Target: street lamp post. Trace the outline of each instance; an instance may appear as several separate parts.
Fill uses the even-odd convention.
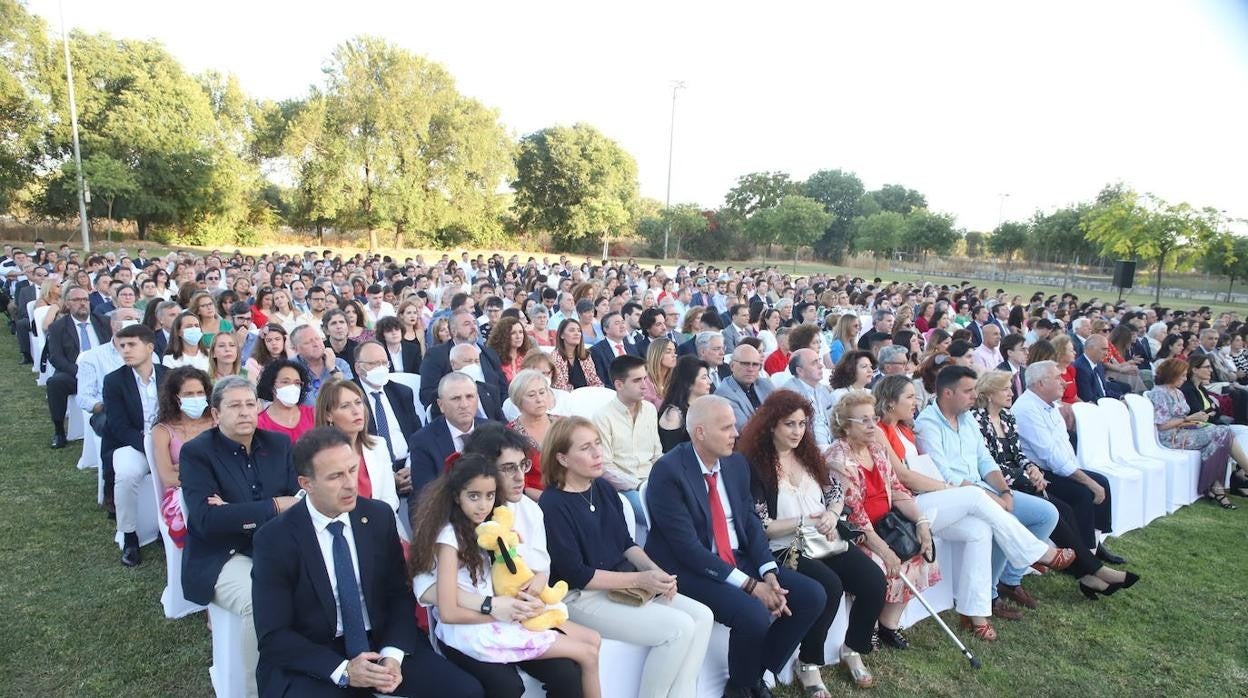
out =
[[[668,259],[669,245],[669,240],[671,232],[671,217],[670,213],[671,199],[671,184],[674,142],[674,131],[676,102],[678,90],[686,87],[684,81],[674,81],[672,88],[672,102],[669,132],[669,154],[665,206],[668,216],[668,222],[664,238],[664,259]]]
[[[75,93],[71,59],[62,3],[60,4],[61,26],[67,79],[68,97],[71,123],[73,152],[77,171],[77,189],[83,252],[90,253],[90,238],[86,204],[86,190],[83,172],[77,120]]]

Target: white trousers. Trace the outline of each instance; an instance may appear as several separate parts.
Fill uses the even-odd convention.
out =
[[[595,630],[605,638],[651,648],[645,660],[638,698],[681,698],[697,695],[697,680],[715,621],[711,610],[699,602],[679,594],[669,603],[660,599],[639,607],[632,607],[609,600],[606,591],[580,591],[576,598],[567,602],[570,620]]]
[[[239,642],[245,676],[246,698],[256,698],[258,694],[256,675],[256,669],[258,662],[258,642],[255,628],[252,608],[251,581],[252,561],[250,557],[240,554],[235,554],[224,564],[218,577],[211,601],[221,607],[240,616],[242,620]]]
[[[979,487],[957,487],[918,495],[916,501],[931,525],[931,532],[946,540],[958,541],[964,544],[961,565],[954,583],[955,607],[960,614],[971,616],[990,616],[992,601],[992,552],[994,540],[1010,563],[1019,566],[1026,566],[1042,558],[1048,548],[1047,542],[1037,539],[1011,514],[1003,509]]]
[[[137,533],[139,493],[145,477],[150,471],[146,456],[129,446],[122,446],[113,452],[114,486],[114,497],[117,531],[123,533]]]

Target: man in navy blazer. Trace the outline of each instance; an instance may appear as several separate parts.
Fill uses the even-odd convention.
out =
[[[256,679],[260,696],[372,696],[375,692],[403,696],[484,696],[478,681],[436,654],[415,623],[415,606],[393,513],[386,503],[357,496],[358,457],[343,431],[325,425],[305,433],[293,450],[294,468],[306,497],[255,533],[252,597],[260,655]]]
[[[86,351],[112,339],[112,329],[107,319],[89,313],[87,293],[85,289],[71,287],[64,292],[64,303],[68,312],[62,315],[47,328],[45,350],[55,373],[47,380],[47,398],[54,434],[51,445],[55,449],[66,446],[65,416],[69,396],[77,392],[77,358],[81,352]],[[84,336],[88,345],[83,345]]]
[[[421,381],[420,402],[428,407],[437,399],[437,387],[441,378],[452,372],[450,357],[450,351],[454,345],[469,343],[479,346],[480,352],[480,361],[484,382],[491,384],[496,388],[496,395],[501,396],[506,395],[508,383],[501,369],[501,361],[496,352],[480,343],[479,329],[472,312],[465,310],[458,310],[451,314],[449,327],[452,337],[450,341],[430,348],[427,355],[422,360],[420,368]]]
[[[210,403],[217,425],[182,446],[179,472],[186,509],[187,534],[182,560],[182,583],[185,599],[198,604],[214,603],[243,618],[238,641],[243,657],[248,696],[256,695],[257,638],[253,621],[252,576],[253,536],[257,529],[296,504],[299,487],[291,463],[291,442],[285,434],[256,429],[258,402],[253,385],[243,377],[233,376],[219,380],[214,386]]]
[[[478,404],[477,385],[470,376],[460,373],[450,373],[442,378],[437,387],[437,402],[442,415],[430,421],[428,425],[407,437],[410,446],[409,467],[411,482],[409,506],[414,507],[421,489],[440,475],[445,470],[445,459],[453,453],[463,452],[463,438],[472,433],[475,427],[488,421],[477,417]]]
[[[1076,370],[1076,385],[1078,397],[1083,401],[1094,403],[1102,397],[1122,398],[1125,393],[1119,384],[1106,378],[1103,362],[1108,352],[1108,340],[1105,335],[1092,335],[1084,342],[1084,354],[1078,357],[1074,363]]]
[[[137,530],[140,489],[149,470],[144,444],[146,431],[155,421],[158,410],[158,389],[166,371],[165,367],[153,363],[153,332],[144,325],[137,324],[122,328],[115,334],[114,343],[124,364],[104,377],[102,388],[105,420],[101,441],[101,457],[105,492],[111,492],[116,514],[117,531],[123,536],[122,565],[133,567],[141,562]]]
[[[679,591],[711,608],[717,621],[731,628],[729,651],[729,679],[724,695],[736,698],[771,695],[761,682],[764,670],[781,671],[828,601],[823,587],[814,580],[777,565],[770,552],[765,531],[755,511],[749,484],[749,465],[742,455],[733,453],[737,432],[732,406],[723,398],[711,394],[690,404],[687,420],[691,441],[678,446],[655,462],[646,486],[646,502],[653,524],[644,548],[657,565],[679,578]],[[707,496],[714,486],[716,497]]]
[[[610,387],[614,385],[610,371],[610,365],[618,355],[626,354],[640,357],[641,355],[636,345],[627,340],[628,331],[626,322],[620,313],[612,311],[603,316],[601,323],[603,339],[597,342],[590,348],[589,352],[594,363],[597,374],[603,381],[604,386]]]
[[[416,411],[414,395],[410,388],[391,379],[385,349],[379,342],[369,341],[361,344],[356,351],[352,380],[363,390],[368,408],[367,433],[383,439],[392,458],[392,466],[395,472],[396,491],[400,494],[407,494],[410,489],[410,473],[406,471],[410,445],[406,439],[423,425],[421,417]],[[387,428],[385,433],[378,432],[379,410],[385,410],[382,420]]]

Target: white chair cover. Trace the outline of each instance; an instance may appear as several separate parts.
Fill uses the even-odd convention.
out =
[[[615,391],[604,387],[585,387],[572,390],[567,405],[568,413],[591,418],[604,406],[611,400],[615,398]]]
[[[245,669],[239,640],[243,622],[241,617],[215,604],[210,603],[207,608],[212,630],[212,664],[209,669],[214,692],[217,698],[238,698],[245,695]]]
[[[1110,453],[1108,426],[1096,404],[1086,403],[1076,403],[1071,406],[1075,416],[1078,447],[1077,456],[1081,468],[1102,474],[1108,480],[1111,490],[1111,514],[1114,533],[1119,535],[1144,526],[1144,484],[1140,472],[1115,463]]]
[[[166,586],[161,597],[161,601],[165,617],[171,619],[180,618],[195,612],[204,611],[206,607],[187,601],[183,594],[181,579],[181,568],[182,550],[177,547],[170,535],[168,526],[158,510],[157,521],[164,548],[166,572]],[[157,504],[161,501],[163,496],[154,458],[150,434],[145,439],[145,450],[151,474],[150,478]],[[177,488],[176,497],[180,510],[186,512],[181,490]]]
[[[1167,465],[1164,460],[1142,455],[1135,448],[1131,420],[1127,407],[1118,399],[1106,397],[1098,400],[1098,408],[1107,426],[1111,455],[1117,463],[1140,471],[1144,488],[1142,504],[1145,524],[1167,514],[1171,494],[1168,490]]]
[[[1123,398],[1131,417],[1135,445],[1138,452],[1149,457],[1162,459],[1167,462],[1168,491],[1169,495],[1168,510],[1172,512],[1199,499],[1197,485],[1201,463],[1198,451],[1173,449],[1162,446],[1157,438],[1154,407],[1150,400],[1140,395],[1128,394]]]
[[[142,468],[147,471],[140,486],[138,495],[137,528],[136,532],[141,546],[145,546],[156,540],[160,535],[158,524],[160,517],[158,511],[158,501],[155,497],[155,488],[150,481],[153,477],[146,458],[129,447],[117,449],[113,454],[114,465],[121,459],[130,458],[143,458]],[[119,549],[123,548],[124,536],[119,531],[114,536]]]

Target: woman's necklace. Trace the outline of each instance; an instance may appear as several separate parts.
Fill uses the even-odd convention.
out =
[[[577,492],[578,496],[579,496],[588,503],[590,513],[596,512],[596,508],[593,502],[593,490],[592,483],[588,490],[590,496],[586,497],[584,492]]]

